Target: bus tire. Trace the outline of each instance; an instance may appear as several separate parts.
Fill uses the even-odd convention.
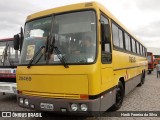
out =
[[[142,74],[142,79],[141,77],[142,80],[143,85],[145,81],[145,70]]]
[[[113,111],[115,111],[119,109],[120,109],[121,105],[122,106],[124,95],[124,87],[121,81],[120,80],[116,88],[116,101],[114,105],[108,110]]]
[[[138,83],[138,87],[142,86],[144,83],[145,77],[143,72],[141,75],[141,80],[139,84]]]

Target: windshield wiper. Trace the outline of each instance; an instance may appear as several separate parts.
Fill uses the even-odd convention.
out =
[[[66,64],[64,56],[63,56],[57,46],[55,46],[55,37],[54,35],[51,39],[49,50],[49,54],[53,53],[53,51],[54,51],[61,62],[63,64],[65,68],[69,68],[70,67]]]
[[[28,66],[26,67],[29,68],[30,68],[33,62],[37,57],[43,48],[45,48],[45,46],[44,46],[40,47],[40,48],[29,62]],[[44,54],[42,54],[39,59],[35,62],[35,64],[39,62],[39,61],[43,55]]]

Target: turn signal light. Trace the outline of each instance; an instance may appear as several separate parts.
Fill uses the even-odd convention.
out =
[[[83,99],[88,99],[89,98],[88,95],[80,95],[80,98]]]

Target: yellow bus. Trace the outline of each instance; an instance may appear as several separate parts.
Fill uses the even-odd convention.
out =
[[[22,41],[19,41],[19,37],[15,37],[15,49],[22,47],[20,63],[17,69],[17,76],[18,102],[19,106],[35,110],[68,113],[82,113],[103,112],[110,108],[113,110],[118,110],[121,106],[125,95],[126,95],[138,85],[140,86],[144,83],[145,73],[148,69],[146,55],[146,47],[134,36],[103,6],[96,2],[88,2],[86,3],[82,3],[64,6],[39,12],[28,16],[25,25],[23,44],[21,47]]]

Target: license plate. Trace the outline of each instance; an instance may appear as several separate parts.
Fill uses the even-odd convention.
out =
[[[53,104],[47,103],[40,103],[40,108],[42,109],[49,110],[53,110],[54,108]]]

